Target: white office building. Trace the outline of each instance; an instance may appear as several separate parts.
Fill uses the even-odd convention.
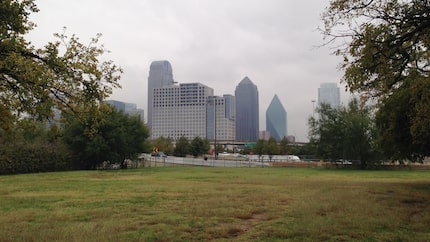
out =
[[[200,83],[183,83],[185,84],[173,85],[168,85],[158,88],[153,89],[152,123],[151,138],[155,139],[162,136],[165,137],[170,137],[174,142],[183,136],[191,140],[197,137],[206,138],[206,107],[207,99],[209,96],[213,96],[213,89]]]

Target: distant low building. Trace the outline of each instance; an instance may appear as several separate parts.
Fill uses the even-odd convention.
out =
[[[132,115],[138,115],[143,122],[144,120],[144,110],[142,109],[137,108],[137,105],[133,103],[128,103],[120,101],[114,100],[106,100],[105,103],[107,103],[119,110],[123,111],[125,114]]]
[[[259,139],[264,140],[269,140],[271,136],[270,131],[264,130],[265,131],[260,131],[259,134]]]
[[[295,143],[296,141],[295,136],[291,135],[290,135],[286,136],[286,137],[289,143]]]

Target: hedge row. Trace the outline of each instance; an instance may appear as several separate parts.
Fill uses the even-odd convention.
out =
[[[70,170],[72,169],[72,161],[70,153],[66,148],[60,145],[57,145],[41,143],[28,144],[24,143],[14,143],[12,144],[2,144],[0,147],[0,174],[12,174],[27,173],[48,172]]]

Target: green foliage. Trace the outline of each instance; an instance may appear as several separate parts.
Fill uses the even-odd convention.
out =
[[[391,98],[387,99],[381,106],[376,116],[376,122],[379,132],[380,137],[379,142],[385,155],[395,160],[402,160],[406,159],[413,160],[422,160],[424,155],[428,155],[430,144],[430,106],[421,106],[413,100],[423,98],[429,98],[430,96],[422,97],[423,94],[430,95],[429,90],[430,83],[422,84],[402,89],[392,94]]]
[[[72,162],[71,155],[67,147],[60,143],[53,144],[42,142],[27,142],[21,141],[2,145],[0,148],[0,174],[7,174],[30,173],[59,171],[70,170]]]
[[[47,128],[46,124],[41,122],[37,122],[31,119],[22,119],[8,130],[7,134],[2,136],[5,140],[0,140],[0,174],[14,174],[23,173],[46,172],[69,170],[71,169],[72,159],[70,150],[62,143],[58,127],[54,126]]]
[[[219,155],[219,153],[223,153],[225,150],[223,146],[224,145],[218,144],[216,146],[216,151]]]
[[[182,136],[176,143],[174,150],[174,156],[181,157],[186,157],[186,155],[190,153],[191,146],[190,143],[186,137]]]
[[[47,43],[43,48],[37,49],[23,38],[35,25],[27,20],[30,14],[38,11],[33,0],[18,1],[14,0],[7,0],[0,3],[0,84],[0,129],[7,129],[22,113],[41,119],[52,116],[54,107],[65,113],[71,113],[79,117],[84,116],[88,112],[92,112],[95,119],[100,120],[96,117],[101,114],[97,112],[99,103],[105,99],[112,92],[112,88],[119,87],[118,81],[122,70],[110,61],[99,61],[105,52],[104,46],[98,44],[100,34],[92,39],[89,44],[82,44],[76,36],[69,37],[64,34],[56,34],[56,41]],[[99,123],[92,122],[95,126]]]
[[[360,105],[357,99],[353,99],[349,104],[347,108],[342,107],[338,109],[332,108],[326,104],[322,104],[317,110],[319,118],[317,119],[312,117],[309,119],[310,133],[310,141],[316,148],[317,154],[323,158],[334,161],[338,159],[360,160],[363,168],[367,166],[367,162],[376,160],[377,155],[375,141],[376,134],[375,133],[371,109],[363,104]]]
[[[267,141],[262,139],[259,139],[256,143],[254,147],[253,148],[253,152],[259,156],[260,157],[264,154],[266,153],[267,143]]]
[[[274,155],[278,155],[280,152],[279,146],[276,140],[272,137],[267,141],[266,146],[266,152],[268,156],[269,154],[269,159],[271,160],[273,156]]]
[[[77,169],[94,169],[96,166],[104,161],[108,161],[117,163],[121,163],[126,159],[135,159],[137,155],[145,150],[145,141],[149,135],[149,131],[138,116],[130,116],[108,105],[101,105],[99,112],[104,116],[97,116],[98,120],[95,121],[99,123],[95,132],[87,133],[88,129],[87,125],[91,125],[88,121],[95,118],[88,112],[87,122],[83,122],[70,116],[67,119],[64,130],[64,139],[76,156],[77,160],[75,165]]]
[[[281,141],[279,145],[279,154],[281,155],[285,155],[289,154],[289,152],[290,148],[288,147],[289,143],[289,141],[285,136]]]
[[[191,142],[190,146],[190,150],[191,154],[195,157],[197,157],[204,154],[208,154],[207,153],[210,148],[210,145],[208,140],[207,139],[203,139],[199,137],[195,137]]]
[[[387,0],[379,1],[355,0],[333,0],[323,16],[325,27],[324,33],[330,42],[340,38],[345,38],[347,44],[341,45],[335,54],[343,56],[344,60],[342,67],[344,71],[344,80],[349,90],[363,93],[378,100],[377,126],[384,140],[382,146],[385,154],[394,159],[406,159],[419,160],[430,154],[430,100],[429,96],[430,70],[430,1]]]
[[[162,151],[167,154],[173,154],[174,147],[173,146],[172,139],[169,137],[167,137],[167,138],[162,136],[156,139],[151,142],[152,147],[157,147],[159,151]]]

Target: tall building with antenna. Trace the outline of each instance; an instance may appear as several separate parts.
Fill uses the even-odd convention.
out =
[[[148,95],[147,122],[148,128],[152,128],[153,111],[154,99],[154,89],[161,88],[165,86],[173,85],[174,83],[172,69],[171,64],[165,60],[160,61],[153,61],[150,66],[148,81]]]

